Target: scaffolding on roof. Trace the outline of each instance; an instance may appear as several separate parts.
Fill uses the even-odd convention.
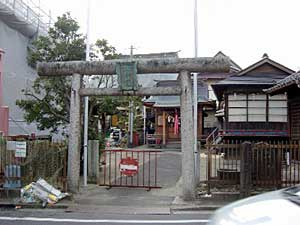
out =
[[[36,5],[32,0],[27,0],[26,2],[22,0],[0,0],[0,19],[4,21],[10,27],[19,31],[25,36],[31,38],[37,35],[46,35],[50,26],[52,23],[51,13],[49,10],[48,14],[45,10],[42,10],[40,5]]]

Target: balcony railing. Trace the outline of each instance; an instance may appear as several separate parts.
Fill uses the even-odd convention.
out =
[[[51,12],[46,12],[46,11],[42,9],[40,5],[36,5],[32,0],[22,1],[24,0],[0,0],[0,14],[2,11],[2,13],[10,16],[13,15],[15,20],[21,20],[19,21],[12,21],[10,22],[15,23],[22,22],[31,25],[35,29],[38,34],[47,34],[48,30],[50,26],[53,22],[51,16]]]

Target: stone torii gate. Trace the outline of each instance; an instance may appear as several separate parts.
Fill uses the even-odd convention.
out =
[[[132,61],[130,60],[118,60],[96,61],[91,62],[83,61],[55,62],[47,63],[43,62],[38,64],[38,72],[39,76],[72,76],[72,83],[70,107],[70,127],[68,153],[68,173],[67,177],[68,187],[70,191],[75,192],[79,190],[80,153],[81,139],[81,118],[80,120],[81,97],[86,96],[134,96],[145,96],[180,95],[181,125],[182,172],[182,191],[183,199],[187,200],[191,200],[195,198],[195,186],[196,184],[194,172],[194,137],[193,133],[192,88],[190,73],[195,72],[226,72],[230,70],[230,61],[228,57],[203,57],[199,58],[176,58],[148,59]],[[82,75],[109,75],[116,74],[117,64],[125,62],[134,62],[137,74],[144,74],[179,73],[178,78],[181,86],[175,88],[161,87],[150,87],[138,88],[137,90],[124,92],[118,88],[105,88],[101,89],[91,88],[82,88]]]

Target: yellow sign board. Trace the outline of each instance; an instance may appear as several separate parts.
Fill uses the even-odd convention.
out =
[[[116,115],[112,115],[111,122],[112,124],[110,125],[114,127],[118,126],[118,116]]]

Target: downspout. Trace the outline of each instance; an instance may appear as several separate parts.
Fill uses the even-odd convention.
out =
[[[9,109],[8,107],[3,105],[4,104],[3,101],[3,58],[4,52],[1,48],[0,51],[0,135],[6,136],[8,135],[9,125]]]

